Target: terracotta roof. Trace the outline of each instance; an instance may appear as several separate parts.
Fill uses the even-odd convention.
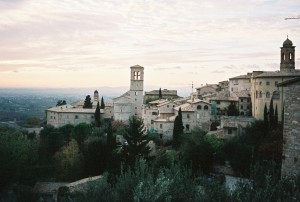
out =
[[[251,77],[251,75],[247,75],[249,74],[245,75],[242,75],[230,78],[229,79],[229,80],[240,79],[250,79]]]
[[[300,70],[296,70],[292,72],[279,71],[271,72],[264,72],[252,78],[256,78],[271,77],[300,77]]]
[[[295,77],[297,78],[290,79],[285,81],[278,84],[278,86],[285,86],[293,83],[298,82],[300,81],[300,77]]]
[[[193,107],[190,105],[192,104],[186,103],[184,104],[183,104],[174,108],[175,110],[179,111],[179,108],[181,108],[182,113],[184,111],[188,111],[192,112],[195,111]]]
[[[233,94],[228,91],[224,91],[217,93],[216,96],[211,98],[210,100],[214,100],[225,101],[238,101],[238,97],[234,94]]]
[[[251,97],[250,91],[248,90],[243,90],[243,91],[231,93],[233,94],[237,95],[236,96],[240,98]]]

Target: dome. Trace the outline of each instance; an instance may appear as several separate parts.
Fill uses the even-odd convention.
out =
[[[293,45],[292,41],[287,38],[283,43],[283,46],[293,46]]]

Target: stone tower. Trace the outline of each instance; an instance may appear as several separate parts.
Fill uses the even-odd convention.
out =
[[[131,109],[132,115],[135,115],[139,117],[142,117],[142,113],[143,97],[144,76],[144,67],[137,65],[131,67],[131,71],[130,92],[130,97],[132,105],[132,111]]]
[[[96,103],[96,105],[99,100],[99,95],[97,90],[95,90],[94,93],[94,103]]]
[[[282,71],[291,72],[295,70],[295,45],[294,47],[292,41],[287,38],[284,42],[283,45],[283,47],[281,47],[281,54],[280,71]]]

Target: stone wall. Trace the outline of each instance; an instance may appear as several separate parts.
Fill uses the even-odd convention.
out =
[[[283,86],[283,90],[285,95],[284,114],[284,121],[283,140],[283,144],[282,177],[289,176],[300,173],[300,115],[300,78],[297,81]]]

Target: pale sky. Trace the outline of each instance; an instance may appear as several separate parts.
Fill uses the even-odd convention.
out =
[[[170,87],[190,86],[193,81],[195,87],[208,83],[215,83],[256,70],[274,71],[279,70],[280,48],[288,35],[296,47],[296,68],[300,69],[300,20],[283,20],[287,17],[300,15],[300,0],[155,0],[5,0],[0,0],[0,88],[27,88],[32,87],[45,88],[67,88],[109,86],[113,87],[122,86],[129,86],[130,66],[138,64],[145,67],[145,86],[155,85],[163,88]]]

